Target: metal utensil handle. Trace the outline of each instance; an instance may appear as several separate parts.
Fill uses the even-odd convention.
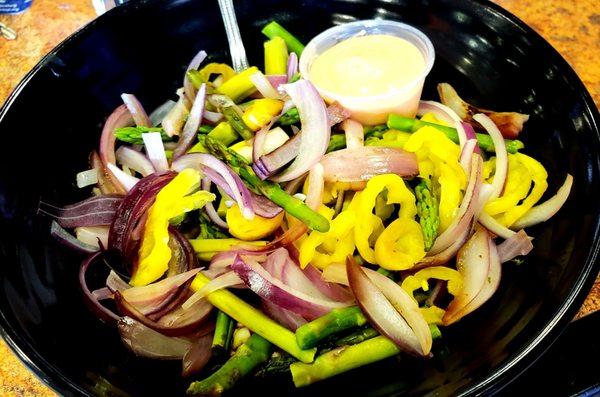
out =
[[[229,44],[233,67],[236,72],[242,71],[248,68],[249,66],[245,50],[238,25],[232,0],[218,0]]]

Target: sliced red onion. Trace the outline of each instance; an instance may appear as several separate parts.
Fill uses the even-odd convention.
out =
[[[175,360],[182,359],[185,355],[192,347],[192,343],[186,339],[166,336],[156,331],[129,317],[125,316],[118,321],[118,329],[124,344],[134,353],[139,356],[155,359],[170,360]]]
[[[161,310],[166,304],[170,303],[170,298],[176,293],[178,289],[197,274],[200,269],[192,269],[192,270],[173,276],[165,278],[159,281],[145,286],[129,288],[120,292],[124,299],[134,306],[143,314],[147,316],[155,313]]]
[[[127,146],[121,146],[116,152],[116,160],[122,165],[139,173],[143,176],[149,175],[155,172],[155,168],[148,158],[143,154]]]
[[[346,148],[351,149],[359,148],[364,146],[364,130],[362,125],[358,122],[351,119],[347,119],[342,123],[341,127],[345,134],[346,140]]]
[[[432,345],[432,337],[428,324],[420,310],[417,303],[401,286],[382,274],[367,268],[363,268],[369,278],[382,293],[385,297],[402,316],[410,326],[418,339],[424,356],[426,356],[430,353]]]
[[[38,212],[48,216],[57,221],[60,226],[69,228],[83,226],[91,226],[110,225],[118,208],[123,200],[123,196],[117,195],[107,195],[105,196],[96,196],[62,208],[40,201],[38,209]]]
[[[211,347],[213,338],[211,334],[207,333],[193,342],[193,346],[188,351],[183,358],[182,373],[182,377],[187,377],[201,371],[209,361],[212,355],[212,351]]]
[[[184,91],[187,98],[192,102],[196,96],[196,91],[194,87],[188,77],[187,72],[191,70],[197,70],[200,65],[205,59],[207,57],[207,53],[202,50],[196,54],[190,62],[186,70],[184,77]]]
[[[466,132],[461,122],[461,118],[449,107],[441,103],[433,101],[420,101],[417,115],[421,116],[426,113],[430,112],[434,114],[437,119],[446,123],[446,124],[453,125],[457,131],[460,147],[463,148],[467,140]]]
[[[469,177],[468,184],[457,214],[448,228],[442,234],[438,236],[434,244],[428,253],[428,257],[440,253],[445,250],[456,242],[458,236],[462,236],[464,230],[471,228],[477,207],[481,188],[483,183],[481,174],[482,166],[482,160],[480,155],[472,155],[471,171]]]
[[[139,182],[139,179],[125,172],[121,169],[115,165],[111,163],[107,164],[107,168],[118,181],[123,188],[128,192]]]
[[[484,211],[483,210],[480,214],[478,221],[483,226],[489,231],[497,236],[504,238],[504,239],[508,239],[517,234],[512,230],[499,223],[498,221]]]
[[[307,193],[308,193],[305,202],[311,209],[318,209],[321,205],[323,201],[322,199],[324,190],[324,170],[323,166],[319,162],[310,169],[309,173],[309,177]]]
[[[472,117],[476,121],[488,132],[494,144],[496,157],[494,178],[492,184],[494,189],[491,194],[488,200],[493,200],[499,197],[503,191],[508,171],[508,154],[506,150],[506,146],[502,134],[492,120],[487,116],[483,114],[477,114]]]
[[[84,260],[80,266],[78,278],[80,286],[84,294],[85,302],[91,310],[95,312],[101,320],[110,324],[118,321],[120,317],[104,306],[93,296],[86,282],[86,274],[90,266],[99,261],[102,258],[103,252],[96,252]]]
[[[297,157],[302,145],[302,134],[298,133],[292,137],[281,146],[270,153],[261,156],[258,160],[254,162],[253,168],[257,175],[263,180],[268,178],[277,172],[296,157]],[[260,141],[256,141],[256,148],[260,147]],[[258,135],[258,139],[262,139],[262,137]]]
[[[279,90],[280,86],[286,84],[288,81],[287,76],[282,74],[283,75],[267,75],[266,77],[272,87],[278,92],[279,92]]]
[[[499,257],[500,263],[504,263],[513,259],[518,256],[526,255],[533,249],[533,245],[530,238],[524,230],[521,230],[497,246],[498,255]]]
[[[78,240],[84,243],[100,249],[100,247],[108,247],[109,226],[89,226],[87,227],[75,227],[75,234]]]
[[[80,188],[86,187],[98,183],[98,169],[91,169],[80,172],[76,174],[76,179],[77,187]]]
[[[297,193],[301,188],[303,184],[306,179],[307,175],[303,175],[291,181],[290,181],[285,184],[285,189],[284,189],[288,194],[293,195]]]
[[[268,150],[266,146],[267,140],[271,132],[271,129],[274,123],[290,109],[292,105],[292,101],[286,101],[280,113],[276,116],[266,125],[258,131],[256,133],[253,139],[252,148],[252,159],[253,163],[257,163],[260,157],[277,149],[276,147],[272,150]],[[286,143],[284,142],[277,147],[279,147]],[[281,130],[284,135],[286,133]]]
[[[446,313],[443,320],[445,325],[448,325],[457,321],[466,315],[474,311],[486,302],[495,292],[499,286],[501,275],[501,263],[498,254],[496,245],[488,234],[487,236],[487,240],[489,256],[489,266],[482,287],[475,297],[456,313],[448,317],[448,310]],[[476,273],[472,278],[479,277],[479,269]],[[479,268],[483,268],[482,264],[480,258]]]
[[[163,316],[158,322],[158,324],[165,327],[185,329],[187,328],[187,333],[197,331],[199,326],[203,324],[208,319],[213,307],[207,300],[201,299],[192,305],[187,309],[181,307]]]
[[[187,98],[183,92],[183,89],[178,89],[177,92],[179,99],[175,106],[171,110],[163,119],[161,122],[162,127],[168,136],[180,135],[186,120],[189,114],[189,109],[191,106],[190,102]]]
[[[56,221],[52,221],[50,231],[50,235],[60,243],[65,246],[83,253],[90,254],[94,253],[98,251],[98,247],[85,243],[76,238],[60,226]]]
[[[304,273],[321,293],[327,297],[336,301],[351,301],[353,298],[350,292],[346,289],[334,283],[326,282],[321,271],[317,269],[311,265],[308,265],[304,270],[303,268]],[[343,270],[345,277],[345,270],[341,263]]]
[[[205,120],[210,124],[215,125],[220,122],[225,117],[221,114],[222,113],[209,111],[205,109],[204,111],[203,118]]]
[[[475,152],[475,148],[477,148],[477,139],[468,139],[464,147],[462,148],[460,158],[460,163],[466,174],[470,174],[470,168],[472,157]]]
[[[181,171],[186,168],[193,168],[204,172],[209,179],[223,189],[236,201],[243,215],[247,219],[254,219],[254,211],[250,192],[238,175],[234,172],[224,163],[211,155],[203,153],[189,153],[173,161],[172,166],[172,170]]]
[[[564,204],[569,196],[572,188],[573,178],[570,174],[567,174],[565,181],[554,196],[543,203],[535,206],[532,208],[524,215],[515,222],[511,227],[515,229],[519,229],[532,226],[550,219],[553,215],[557,213]]]
[[[173,159],[176,159],[184,154],[192,147],[193,143],[197,136],[198,130],[201,124],[202,119],[205,107],[206,94],[207,90],[206,84],[203,83],[200,88],[196,96],[189,115],[185,124],[176,148],[173,152]]]
[[[212,202],[205,203],[204,209],[207,215],[212,222],[217,226],[224,230],[228,230],[228,226],[226,222],[219,216]],[[202,178],[202,189],[206,191],[210,191],[211,187],[211,181],[207,178]]]
[[[227,272],[218,276],[210,281],[197,291],[188,299],[183,303],[182,308],[184,309],[188,309],[195,304],[195,303],[209,295],[211,293],[218,290],[235,286],[243,283],[242,281],[236,273],[232,271]]]
[[[143,133],[142,136],[146,150],[147,155],[155,170],[159,172],[167,171],[169,168],[164,146],[162,140],[160,132],[151,132],[149,133]]]
[[[129,284],[122,279],[117,273],[111,270],[108,276],[105,284],[108,289],[113,293],[116,291],[123,291],[132,288]]]
[[[250,75],[250,79],[262,96],[266,98],[277,99],[281,96],[280,95],[267,78],[262,72],[258,71]]]
[[[288,58],[287,69],[287,82],[291,81],[294,76],[298,73],[298,65],[299,67],[298,57],[296,53],[292,52],[289,56]]]
[[[329,126],[333,126],[342,122],[350,117],[352,113],[347,109],[342,106],[337,102],[333,102],[332,104],[327,107],[327,115]]]
[[[100,301],[104,300],[111,299],[113,295],[109,288],[105,287],[92,291],[92,295],[96,300]]]
[[[150,121],[151,125],[155,127],[161,124],[163,120],[171,111],[175,106],[178,103],[172,100],[167,100],[167,101],[155,109],[149,116]]]
[[[172,172],[161,174],[155,173],[141,179],[139,183],[133,188],[125,198],[117,210],[112,223],[109,236],[109,249],[113,249],[121,253],[125,259],[132,259],[137,251],[137,246],[138,242],[131,237],[149,207],[153,204],[156,196],[161,189],[175,177],[176,173]]]
[[[475,131],[472,125],[469,123],[463,121],[461,124],[465,132],[466,138],[467,140],[474,139],[476,140],[477,138]],[[475,153],[481,154],[481,150],[477,144],[474,149]]]
[[[121,97],[124,103],[127,107],[136,125],[142,127],[151,127],[152,125],[148,116],[142,105],[139,101],[135,96],[131,94],[123,93]]]
[[[279,280],[270,275],[263,267],[251,258],[238,255],[231,267],[251,290],[264,299],[304,317],[313,319],[326,314],[333,309],[347,307],[347,303],[336,302],[329,300],[320,299],[295,290],[291,288]]]
[[[351,182],[366,181],[377,175],[390,173],[397,174],[403,177],[411,177],[418,174],[418,168],[417,159],[414,153],[410,153],[398,148],[379,147],[371,146],[349,149],[344,149],[329,153],[322,158],[321,163],[323,165],[325,173],[325,181],[332,182],[340,181],[343,182]]]
[[[262,301],[262,306],[267,315],[279,323],[292,331],[296,331],[296,329],[303,325],[307,323],[307,320],[293,312],[285,309],[268,301],[264,299]]]
[[[301,141],[297,156],[289,167],[280,174],[270,179],[278,182],[284,182],[294,179],[303,174],[322,158],[325,153],[330,139],[331,128],[328,124],[326,107],[324,102],[315,88],[308,80],[300,80],[294,83],[281,86],[291,98],[298,110],[302,126]]]
[[[349,286],[348,277],[347,278],[346,268],[345,264],[341,263],[333,263],[325,268],[322,273],[323,280],[329,283],[334,283]]]
[[[490,267],[491,256],[489,242],[490,238],[489,234],[485,228],[479,227],[473,235],[459,251],[456,259],[457,269],[463,278],[463,287],[461,291],[453,300],[448,307],[442,321],[446,325],[450,324],[454,322],[453,318],[458,315],[470,302],[474,300],[485,284]]]
[[[126,105],[123,104],[115,109],[111,115],[108,118],[105,124],[101,135],[99,153],[104,170],[111,182],[117,190],[118,193],[125,193],[126,191],[117,178],[108,167],[109,164],[115,164],[115,144],[116,138],[114,134],[114,129],[130,126],[133,124],[133,118]]]
[[[363,269],[349,256],[346,262],[346,268],[350,287],[362,311],[369,319],[371,323],[381,334],[386,336],[402,349],[417,356],[423,356],[423,351],[420,343],[414,332],[406,321],[365,273]]]
[[[115,302],[120,312],[140,322],[144,325],[157,331],[164,335],[171,336],[179,336],[186,335],[198,328],[208,317],[212,308],[209,303],[205,311],[196,309],[185,311],[175,310],[162,317],[159,322],[152,320],[145,316],[134,306],[124,299],[118,290],[114,295]],[[204,303],[202,300],[198,303]]]

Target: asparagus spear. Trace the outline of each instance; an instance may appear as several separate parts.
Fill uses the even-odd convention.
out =
[[[207,136],[201,135],[199,139],[203,146],[213,155],[226,163],[243,179],[253,188],[272,201],[283,208],[286,212],[305,223],[310,229],[325,232],[329,230],[329,222],[325,217],[309,208],[305,203],[285,192],[278,184],[265,180],[261,180],[254,172],[252,168],[245,159],[219,142]]]
[[[277,37],[281,37],[285,42],[289,50],[296,53],[299,58],[304,49],[304,45],[294,36],[275,21],[272,21],[262,29],[262,33],[271,39]]]
[[[255,375],[256,377],[263,378],[273,375],[289,372],[289,365],[297,361],[291,356],[285,353],[275,352],[269,360]]]
[[[336,333],[352,328],[362,326],[368,321],[358,306],[340,309],[334,309],[329,313],[299,327],[296,331],[296,339],[300,348],[307,349],[315,346],[321,341],[327,337]]]
[[[289,125],[294,124],[300,122],[300,117],[297,108],[293,107],[286,112],[279,118],[278,123],[281,125]]]
[[[172,141],[172,137],[168,136],[162,128],[158,127],[148,127],[139,126],[135,127],[130,127],[116,128],[114,131],[115,136],[118,140],[132,144],[144,144],[142,137],[142,133],[155,132],[160,132],[163,142],[167,142]]]
[[[332,134],[330,140],[327,150],[327,153],[345,148],[346,146],[346,139],[344,134]]]
[[[302,387],[356,368],[397,355],[400,351],[398,347],[390,340],[383,336],[378,336],[354,345],[339,347],[317,357],[313,364],[308,364],[297,362],[290,365],[293,381],[296,387]]]
[[[254,133],[246,124],[243,120],[243,114],[240,108],[236,105],[232,99],[225,95],[212,95],[209,100],[209,102],[218,108],[235,132],[237,132],[245,141],[254,137]]]
[[[391,129],[395,129],[408,132],[414,132],[425,126],[429,126],[437,129],[445,134],[455,143],[459,143],[458,134],[455,128],[448,127],[433,123],[426,122],[421,120],[403,117],[392,113],[388,118],[387,126]],[[494,145],[490,135],[477,133],[476,136],[479,147],[486,152],[494,152]],[[516,153],[520,149],[524,148],[524,144],[518,140],[513,140],[505,139],[506,148],[509,153]]]
[[[201,381],[197,381],[192,383],[187,390],[187,394],[192,396],[199,395],[209,395],[213,396],[220,395],[225,391],[233,387],[238,380],[248,374],[254,369],[268,360],[271,354],[272,346],[269,342],[257,334],[253,334],[236,352],[225,364],[209,377]]]
[[[365,140],[369,138],[382,138],[383,134],[384,133],[389,129],[387,125],[383,124],[382,125],[368,126],[364,127]]]
[[[433,244],[437,236],[437,232],[439,225],[439,213],[437,200],[432,191],[430,181],[423,179],[415,188],[415,193],[417,201],[417,211],[422,230],[425,246],[425,250],[429,251]]]
[[[336,346],[354,345],[375,337],[379,335],[378,331],[370,327],[366,327],[358,330],[334,342]]]
[[[266,339],[283,350],[287,352],[302,362],[312,362],[317,349],[301,349],[298,345],[294,333],[275,322],[259,310],[248,304],[227,290],[223,289],[210,293],[207,297],[208,301],[217,308],[248,328]],[[195,277],[190,287],[193,292],[198,291],[211,280],[200,272]]]
[[[234,322],[228,315],[221,311],[218,311],[216,321],[215,328],[212,345],[212,349],[215,355],[221,356],[225,354],[229,351],[231,340],[231,326]]]

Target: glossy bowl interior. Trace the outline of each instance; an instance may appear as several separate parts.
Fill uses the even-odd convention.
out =
[[[306,42],[327,27],[357,19],[389,18],[412,24],[430,37],[436,49],[436,63],[425,85],[424,98],[436,98],[435,83],[450,81],[465,98],[488,108],[518,110],[532,115],[522,136],[528,152],[543,162],[549,173],[550,194],[561,184],[567,170],[576,179],[570,201],[552,221],[531,230],[536,248],[523,265],[505,264],[500,290],[481,310],[444,331],[444,346],[432,360],[422,361],[404,357],[392,359],[295,391],[286,377],[247,381],[238,391],[247,395],[382,395],[397,394],[418,395],[433,392],[443,395],[497,390],[535,360],[552,342],[574,314],[598,272],[595,259],[598,247],[599,148],[598,111],[578,78],[559,55],[532,30],[491,3],[466,0],[438,0],[422,1],[383,0],[341,1],[311,0],[293,1],[257,0],[236,2],[239,21],[251,63],[262,66],[262,41],[260,27],[275,18]],[[5,139],[0,164],[0,328],[7,341],[39,376],[64,395],[85,394],[150,396],[182,394],[187,382],[179,379],[179,362],[154,362],[135,357],[122,346],[115,330],[99,323],[83,304],[77,281],[77,271],[81,258],[54,243],[48,235],[49,221],[35,215],[38,199],[67,204],[87,195],[75,187],[74,174],[86,168],[87,153],[97,146],[101,126],[106,116],[119,104],[121,92],[135,93],[149,110],[173,95],[180,83],[188,60],[200,49],[208,51],[211,60],[228,61],[228,49],[216,1],[166,0],[132,2],[98,19],[54,50],[22,83],[0,112],[0,135]]]

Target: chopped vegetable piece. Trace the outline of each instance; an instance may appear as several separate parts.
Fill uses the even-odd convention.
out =
[[[272,346],[269,342],[257,334],[253,334],[236,352],[225,364],[209,377],[201,381],[192,382],[186,393],[191,396],[199,395],[203,396],[210,395],[220,395],[225,391],[233,387],[238,380],[246,376],[256,368],[267,361],[271,355]]]
[[[235,75],[226,81],[217,88],[217,92],[230,98],[236,103],[242,100],[256,91],[256,87],[249,77],[259,70],[257,67],[251,67]]]
[[[172,141],[172,137],[169,136],[162,128],[158,127],[147,127],[139,126],[137,127],[130,127],[116,128],[114,131],[115,137],[120,141],[132,144],[143,145],[144,143],[142,136],[142,134],[150,132],[160,132],[163,142],[168,142]]]
[[[252,103],[244,112],[243,116],[243,120],[248,127],[254,131],[256,131],[265,126],[277,115],[280,113],[283,107],[283,102],[279,100],[275,99],[264,98],[255,100]]]
[[[328,314],[303,325],[296,330],[296,338],[298,343],[301,348],[305,349],[317,346],[321,341],[330,336],[348,329],[363,326],[368,321],[358,306],[353,306],[346,308],[333,310]]]
[[[375,254],[376,262],[383,268],[396,271],[409,269],[421,260],[425,255],[423,236],[420,225],[412,219],[400,218],[393,221],[381,234],[377,239],[375,246]]]
[[[424,179],[415,187],[415,194],[417,201],[417,210],[424,240],[424,247],[427,252],[432,246],[437,236],[437,232],[439,225],[439,216],[437,199],[433,193],[431,187],[431,181]]]
[[[299,58],[304,49],[304,45],[295,37],[278,23],[276,21],[272,21],[262,29],[262,33],[271,39],[277,37],[281,37],[285,42],[289,50],[296,53]]]
[[[228,146],[237,140],[238,140],[239,136],[234,130],[230,123],[226,121],[221,122],[206,135],[210,136],[210,137],[219,141],[225,145]]]
[[[228,315],[221,311],[218,311],[215,325],[215,329],[212,343],[212,347],[214,354],[218,356],[222,356],[228,352],[231,344],[232,330],[232,326],[235,322]]]
[[[276,231],[281,226],[284,216],[284,212],[283,211],[273,218],[268,218],[262,217],[256,214],[252,220],[249,220],[244,217],[237,205],[233,205],[226,211],[226,221],[229,227],[229,233],[235,237],[247,241],[252,241],[267,237]]]
[[[277,36],[269,40],[264,43],[265,71],[265,75],[283,75],[287,73],[288,55],[287,47],[285,42],[281,37]]]

